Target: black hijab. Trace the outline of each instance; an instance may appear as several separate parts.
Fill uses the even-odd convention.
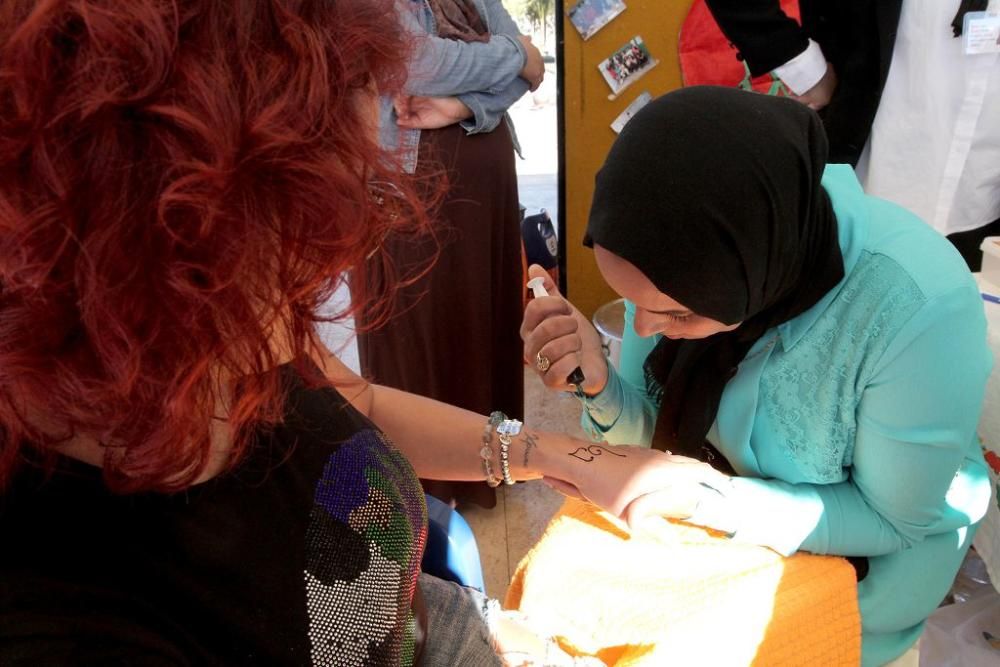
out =
[[[800,102],[722,87],[689,87],[665,95],[645,106],[624,128],[598,174],[585,244],[597,244],[636,266],[659,290],[698,314],[729,324],[743,322],[737,329],[698,340],[661,340],[645,362],[647,384],[662,401],[652,446],[709,461],[721,469],[729,469],[704,438],[716,416],[723,389],[752,345],[769,329],[809,309],[844,277],[836,220],[829,199],[820,183],[827,156],[827,140],[819,117]]]

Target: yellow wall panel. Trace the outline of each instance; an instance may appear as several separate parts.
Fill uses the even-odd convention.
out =
[[[647,91],[655,97],[681,86],[681,79],[677,48],[680,27],[690,8],[691,0],[625,0],[627,7],[625,11],[585,42],[564,14],[563,86],[564,90],[565,169],[566,206],[565,215],[567,289],[568,297],[588,317],[598,306],[616,297],[598,273],[592,252],[581,245],[593,192],[594,178],[616,136],[609,124],[642,92]],[[598,69],[599,63],[636,35],[641,36],[651,54],[659,63],[624,90],[613,100],[608,99],[611,90]]]

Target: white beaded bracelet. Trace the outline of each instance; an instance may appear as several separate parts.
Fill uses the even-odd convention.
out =
[[[492,463],[493,458],[492,437],[492,433],[494,428],[506,419],[506,414],[495,410],[489,417],[483,433],[482,442],[483,443],[479,453],[482,459],[482,464],[486,480],[490,487],[498,487],[502,480],[494,474]]]
[[[516,481],[510,476],[509,448],[512,442],[512,438],[520,433],[523,423],[515,419],[504,419],[496,428],[500,443],[500,464],[503,480],[506,485],[513,485]]]

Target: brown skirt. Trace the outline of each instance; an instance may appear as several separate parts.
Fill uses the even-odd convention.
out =
[[[393,318],[379,330],[359,335],[359,351],[362,372],[370,381],[426,396],[486,415],[497,409],[514,418],[523,418],[523,374],[522,345],[519,335],[523,294],[518,192],[512,142],[505,122],[489,133],[469,135],[457,125],[421,133],[418,174],[446,169],[451,187],[436,219],[441,245],[436,263],[426,276],[397,295]],[[445,500],[468,500],[491,508],[495,503],[495,496],[486,484],[425,482],[425,490]],[[386,243],[397,266],[417,266],[433,252],[433,243],[397,242]],[[477,457],[477,442],[469,442],[469,458]]]

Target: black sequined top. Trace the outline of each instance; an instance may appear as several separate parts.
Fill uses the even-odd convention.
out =
[[[411,466],[377,429],[333,389],[308,389],[294,376],[284,425],[258,437],[252,451],[237,470],[176,495],[144,494],[117,497],[105,489],[98,469],[67,459],[48,482],[35,470],[22,471],[0,505],[0,665],[301,665],[409,665],[414,661],[413,597],[426,535],[426,510],[423,494]]]

